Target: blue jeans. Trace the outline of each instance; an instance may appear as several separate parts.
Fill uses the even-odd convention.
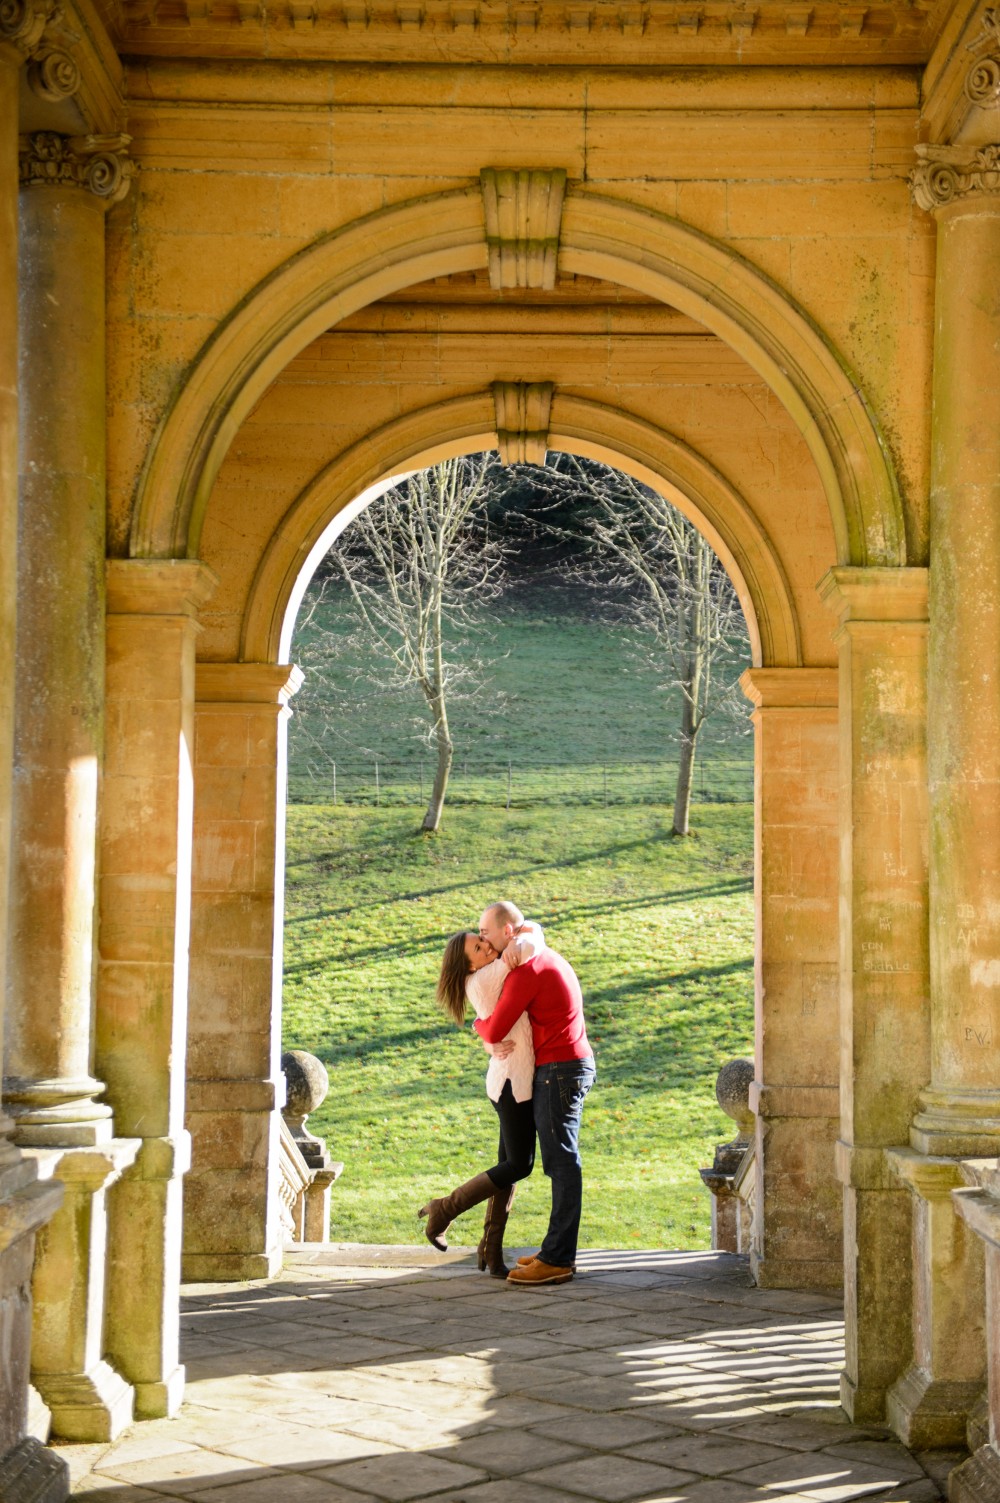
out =
[[[544,1173],[551,1181],[552,1206],[548,1230],[538,1256],[545,1263],[568,1268],[575,1263],[582,1204],[582,1169],[578,1143],[583,1102],[596,1077],[594,1059],[589,1057],[536,1066],[533,1089],[533,1111]]]

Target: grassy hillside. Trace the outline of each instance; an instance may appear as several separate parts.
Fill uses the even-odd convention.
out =
[[[343,1240],[417,1242],[416,1207],[494,1162],[496,1127],[483,1087],[486,1057],[472,1033],[445,1023],[432,998],[444,938],[475,921],[486,902],[507,895],[545,925],[549,941],[571,959],[581,978],[599,1078],[584,1111],[584,1245],[698,1247],[709,1241],[709,1198],[696,1172],[735,1128],[714,1103],[714,1079],[723,1061],[752,1050],[752,811],[746,804],[695,809],[696,839],[670,839],[670,808],[664,806],[514,810],[452,807],[437,837],[419,837],[413,810],[295,806],[289,810],[284,1045],[308,1048],[327,1061],[332,1079],[331,1096],[309,1124],[347,1165],[333,1196],[332,1235]],[[539,1169],[520,1195],[511,1232],[517,1244],[538,1243],[545,1228],[549,1188]],[[480,1228],[473,1212],[454,1240],[474,1243]],[[644,736],[633,710],[618,734]],[[585,717],[608,731],[595,700]]]
[[[491,661],[483,692],[473,700],[454,698],[449,711],[456,753],[453,801],[494,803],[505,801],[508,761],[514,769],[514,804],[557,796],[565,779],[537,778],[537,766],[576,768],[568,783],[573,801],[604,802],[604,765],[632,764],[633,772],[609,775],[609,798],[671,799],[679,709],[678,694],[664,689],[654,670],[631,650],[625,634],[597,617],[591,597],[563,585],[555,572],[524,580],[491,608],[491,625],[459,657],[466,662],[475,651]],[[424,739],[427,723],[418,689],[388,689],[367,682],[365,654],[347,646],[351,616],[334,598],[296,638],[295,658],[306,667],[306,682],[295,701],[288,745],[292,799],[308,802],[332,798],[332,764],[336,761],[338,801],[374,801],[374,759],[380,760],[380,800],[419,802],[420,762],[429,780],[433,764]],[[751,798],[752,746],[747,727],[722,719],[708,721],[699,744],[701,768],[696,790],[711,798]],[[320,631],[337,649],[335,657],[323,659],[317,654]]]

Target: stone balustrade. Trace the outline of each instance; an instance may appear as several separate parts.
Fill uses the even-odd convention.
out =
[[[332,1160],[326,1144],[306,1129],[307,1117],[322,1104],[329,1091],[329,1077],[325,1066],[317,1057],[305,1051],[296,1049],[284,1052],[280,1060],[286,1084],[286,1104],[282,1111],[279,1160],[280,1165],[279,1210],[284,1240],[298,1242],[328,1242],[332,1186],[344,1170],[343,1163]]]

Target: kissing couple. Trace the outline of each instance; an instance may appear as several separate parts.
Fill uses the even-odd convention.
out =
[[[573,1278],[582,1205],[582,1169],[578,1143],[583,1102],[597,1075],[586,1032],[580,983],[570,964],[546,944],[540,925],[526,921],[514,903],[498,900],[483,911],[478,932],[460,931],[447,940],[437,990],[438,1001],[458,1026],[464,1025],[467,1001],[476,1013],[473,1025],[490,1057],[485,1086],[499,1118],[498,1162],[444,1197],[432,1199],[417,1214],[426,1220],[425,1235],[438,1250],[447,1251],[445,1233],[456,1216],[486,1200],[484,1232],[478,1247],[479,1268],[516,1285],[533,1286],[566,1282]],[[551,1211],[547,1233],[539,1251],[508,1270],[503,1257],[503,1237],[518,1181],[531,1174],[538,1140],[544,1173],[551,1181]]]

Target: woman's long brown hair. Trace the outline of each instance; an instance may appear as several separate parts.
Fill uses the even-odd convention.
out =
[[[465,983],[471,969],[465,950],[465,942],[471,931],[460,931],[449,938],[446,945],[437,987],[437,999],[445,1011],[458,1026],[463,1026],[466,1015]]]

